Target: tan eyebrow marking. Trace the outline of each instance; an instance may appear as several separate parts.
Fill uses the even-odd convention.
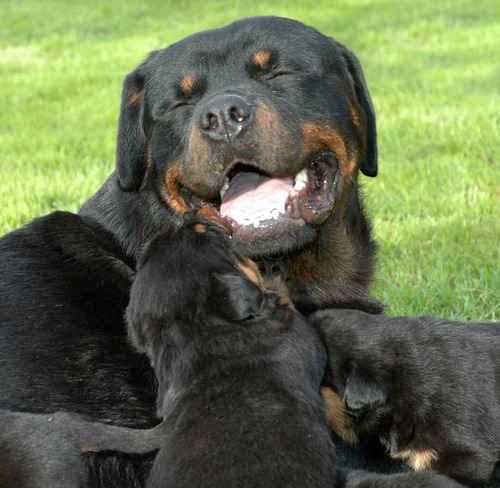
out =
[[[186,75],[181,82],[180,87],[183,92],[187,93],[191,92],[194,88],[196,84],[196,81],[193,75]]]
[[[264,68],[268,65],[269,62],[272,54],[267,51],[258,51],[253,57],[253,62],[257,67]]]
[[[129,105],[132,106],[136,105],[141,101],[143,94],[142,90],[131,94],[129,98]]]

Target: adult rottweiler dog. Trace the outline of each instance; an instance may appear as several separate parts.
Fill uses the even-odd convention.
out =
[[[253,257],[265,274],[281,273],[297,308],[305,312],[327,307],[353,308],[378,313],[382,306],[368,292],[374,264],[375,245],[359,191],[358,172],[374,177],[377,172],[377,149],[375,115],[360,65],[355,55],[343,45],[298,22],[274,17],[247,18],[216,30],[201,32],[149,55],[142,64],[125,78],[118,128],[116,170],[77,215],[59,212],[36,220],[0,239],[0,407],[43,413],[66,410],[83,414],[87,419],[126,426],[147,427],[158,423],[155,411],[155,377],[145,357],[133,351],[127,341],[123,316],[136,260],[144,244],[157,233],[174,226],[185,211],[199,204],[215,208],[229,227],[242,254]],[[100,453],[89,456],[91,486],[140,486],[145,474],[124,456]]]
[[[416,470],[433,469],[449,475],[470,486],[485,487],[500,457],[500,323],[467,323],[447,321],[433,317],[400,317],[392,318],[351,310],[323,310],[310,316],[311,323],[321,332],[329,354],[329,364],[325,382],[333,391],[328,391],[326,397],[330,407],[335,430],[347,440],[353,442],[369,435],[376,435],[392,457],[402,459]]]
[[[244,254],[253,257],[264,271],[280,270],[298,308],[305,311],[328,306],[339,306],[380,311],[380,304],[371,297],[366,289],[372,275],[375,246],[362,207],[357,180],[359,170],[369,176],[377,175],[377,156],[375,115],[359,62],[347,48],[313,29],[293,20],[271,17],[243,19],[220,29],[198,33],[164,49],[154,52],[124,80],[117,142],[117,169],[97,194],[82,207],[81,214],[92,217],[115,236],[129,256],[136,257],[147,240],[192,206],[206,205],[215,208],[230,227],[234,238]]]
[[[441,476],[408,473],[400,476],[380,476],[365,472],[338,473],[336,465],[335,451],[325,405],[319,393],[326,366],[326,353],[318,333],[294,307],[280,279],[263,280],[254,262],[237,254],[227,232],[220,225],[190,214],[178,230],[159,234],[149,243],[140,258],[126,313],[130,338],[135,347],[148,356],[158,379],[157,410],[163,421],[164,438],[147,483],[148,488],[215,487],[256,487],[318,488],[376,486],[388,488],[415,487],[459,487],[457,483]]]
[[[0,488],[79,488],[87,485],[87,475],[80,458],[81,452],[95,452],[103,450],[111,450],[137,454],[157,451],[164,436],[163,425],[150,429],[142,430],[111,426],[100,423],[89,422],[76,415],[63,412],[57,412],[50,414],[35,414],[0,410]]]

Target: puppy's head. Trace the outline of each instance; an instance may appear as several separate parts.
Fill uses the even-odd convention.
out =
[[[189,340],[189,334],[211,333],[213,328],[244,323],[261,316],[265,307],[266,292],[262,287],[262,279],[255,264],[247,258],[241,257],[234,247],[228,232],[211,213],[201,211],[197,215],[192,212],[186,214],[180,227],[170,232],[159,234],[147,246],[141,256],[131,291],[127,313],[130,335],[136,347],[145,352],[148,342],[166,342]]]
[[[324,383],[335,392],[335,399],[341,400],[336,405],[336,411],[340,411],[349,418],[353,429],[347,433],[354,431],[357,436],[368,434],[377,435],[391,413],[391,396],[394,392],[392,386],[394,364],[394,348],[384,335],[381,323],[384,319],[379,316],[351,310],[327,310],[313,313],[309,318],[310,322],[320,333],[328,353],[328,365]],[[339,430],[340,436],[345,433]]]

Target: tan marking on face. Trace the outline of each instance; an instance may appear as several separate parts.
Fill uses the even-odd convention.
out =
[[[252,60],[254,65],[260,68],[265,68],[268,64],[270,60],[271,56],[271,54],[267,51],[259,51],[254,55]]]
[[[168,206],[178,213],[184,213],[190,209],[180,194],[180,191],[183,185],[183,175],[182,164],[177,164],[168,167],[164,176],[165,185],[162,192],[163,199],[164,199]]]
[[[305,146],[308,154],[321,149],[330,149],[339,159],[340,167],[344,182],[348,176],[355,173],[359,165],[357,158],[358,154],[349,154],[354,151],[349,149],[347,142],[335,128],[326,125],[304,124],[302,131]]]
[[[186,75],[181,82],[180,86],[182,91],[186,93],[187,93],[191,92],[194,88],[196,83],[195,77],[191,75]]]
[[[354,424],[353,420],[349,415],[346,410],[341,397],[329,387],[321,387],[321,395],[325,403],[330,422],[331,428],[345,440],[349,444],[353,445],[358,443],[358,439],[354,429]]]
[[[417,471],[428,470],[433,469],[433,464],[437,461],[439,457],[437,452],[433,449],[427,449],[421,450],[413,448],[407,448],[407,449],[391,455],[391,457],[396,459],[400,459],[407,463],[410,467]]]
[[[190,136],[189,137],[188,148],[186,156],[186,164],[184,169],[184,173],[188,188],[194,192],[203,196],[206,184],[206,182],[212,180],[214,173],[218,170],[211,167],[210,161],[216,161],[214,155],[214,150],[207,140],[196,127],[192,127]],[[220,171],[224,170],[221,166]]]
[[[129,100],[129,106],[134,106],[138,104],[141,100],[143,96],[143,92],[141,91],[137,92],[135,92],[130,95]]]

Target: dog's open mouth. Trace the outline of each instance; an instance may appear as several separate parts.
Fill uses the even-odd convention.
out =
[[[237,242],[246,243],[265,238],[278,236],[287,232],[293,227],[307,225],[319,225],[327,218],[333,208],[338,180],[338,163],[332,152],[320,152],[309,158],[306,167],[294,176],[285,176],[275,177],[251,165],[237,162],[227,174],[218,197],[208,202],[191,196],[190,200],[193,205],[213,206],[220,218],[232,231],[233,237]]]

